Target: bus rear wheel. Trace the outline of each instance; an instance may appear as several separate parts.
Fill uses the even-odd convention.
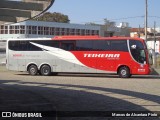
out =
[[[36,65],[31,65],[30,67],[29,65],[28,71],[30,75],[37,75],[38,71],[38,69]]]
[[[40,74],[44,76],[49,76],[51,73],[51,69],[49,65],[43,65],[40,70]]]
[[[128,67],[125,66],[120,68],[118,73],[120,78],[127,78],[131,77],[130,71]]]

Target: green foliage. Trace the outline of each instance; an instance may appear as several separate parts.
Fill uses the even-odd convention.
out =
[[[65,15],[61,13],[54,12],[54,13],[47,12],[43,14],[39,17],[38,18],[34,18],[33,20],[42,21],[55,22],[67,23],[71,22],[70,21],[67,15]]]

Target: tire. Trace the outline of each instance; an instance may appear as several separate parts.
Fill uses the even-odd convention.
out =
[[[120,68],[118,73],[120,78],[127,78],[131,77],[130,71],[128,67],[122,67]]]
[[[51,69],[49,65],[43,65],[40,70],[40,74],[44,76],[48,76],[51,75]]]
[[[31,65],[28,69],[29,74],[35,76],[33,75],[37,75],[38,71],[38,69],[36,65]]]

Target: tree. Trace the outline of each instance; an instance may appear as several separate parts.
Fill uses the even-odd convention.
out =
[[[54,12],[54,13],[47,12],[43,14],[39,17],[38,18],[34,18],[34,20],[41,21],[55,22],[67,23],[71,22],[70,21],[67,15],[65,15],[61,13]]]

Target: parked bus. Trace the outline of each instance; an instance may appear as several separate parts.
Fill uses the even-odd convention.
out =
[[[7,62],[6,66],[8,70],[21,71],[28,71],[30,75],[36,75],[38,74],[46,76],[52,73],[114,73],[118,74],[122,78],[128,78],[132,75],[146,75],[150,73],[149,55],[145,41],[142,39],[137,38],[121,37],[110,37],[88,36],[57,36],[53,38],[33,39],[13,39],[7,41],[6,54]]]

